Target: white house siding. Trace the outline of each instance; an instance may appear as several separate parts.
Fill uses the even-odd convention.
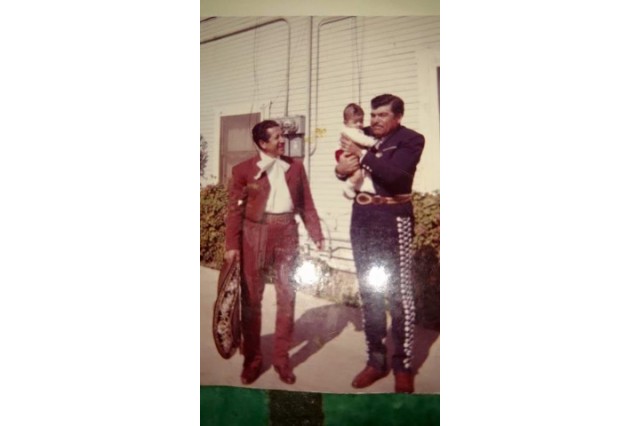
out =
[[[342,121],[342,109],[350,102],[360,103],[368,115],[370,99],[382,93],[390,93],[400,96],[406,102],[403,124],[424,134],[428,141],[416,175],[415,190],[425,191],[439,188],[439,140],[437,94],[435,66],[439,65],[439,17],[352,17],[348,18],[292,17],[287,19],[291,26],[291,42],[288,115],[304,115],[306,119],[306,135],[309,141],[305,162],[318,212],[331,239],[332,265],[353,271],[349,239],[350,202],[342,197],[342,184],[334,176],[335,159],[334,154]],[[210,144],[210,159],[206,174],[218,175],[219,149],[215,114],[229,105],[241,105],[237,111],[256,112],[266,101],[263,118],[285,115],[286,87],[286,58],[288,27],[283,21],[206,44],[201,46],[201,131]],[[201,24],[201,40],[229,33],[276,18],[234,18],[220,17]],[[217,182],[216,177],[203,182]],[[311,83],[308,82],[311,61]]]
[[[289,79],[287,83],[287,51],[290,26],[283,20],[249,31],[236,34],[201,45],[201,68],[200,72],[201,90],[201,132],[209,144],[209,161],[202,184],[218,183],[219,165],[219,130],[217,126],[219,112],[238,114],[263,111],[262,119],[285,115],[288,83],[289,87],[288,113],[307,115],[309,18],[286,18],[291,27],[291,42],[290,49],[291,65]],[[276,19],[272,17],[256,18],[227,18],[221,17],[201,23],[201,42]],[[266,100],[266,109],[261,109]]]

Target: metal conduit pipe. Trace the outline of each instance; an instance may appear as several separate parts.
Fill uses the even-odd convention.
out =
[[[291,60],[290,56],[291,46],[291,25],[288,19],[283,17],[278,17],[264,22],[247,27],[201,41],[200,46],[206,44],[233,36],[279,22],[283,22],[287,24],[288,31],[287,52],[286,86],[286,92],[284,116],[288,115],[289,92],[290,86],[290,72]]]
[[[315,122],[316,128],[318,125],[318,98],[319,76],[319,70],[320,36],[320,31],[322,26],[333,23],[348,19],[355,19],[355,16],[349,16],[347,17],[343,17],[335,18],[335,17],[323,19],[318,25],[317,30],[317,35],[316,62],[315,66],[316,70],[315,98]],[[314,154],[317,147],[317,137],[315,137],[315,131],[314,136],[315,146],[313,150],[309,152],[309,157]],[[311,86],[310,89],[311,93]]]
[[[312,36],[313,32],[313,17],[310,17],[309,64],[309,73],[308,98],[309,102],[308,106],[309,122],[309,145],[307,149],[307,170],[309,174],[309,181],[311,178],[311,156],[314,154],[317,147],[317,135],[314,128],[311,124],[312,90],[312,62],[313,40]],[[355,16],[349,16],[347,17],[335,17],[325,18],[318,23],[316,35],[317,44],[316,51],[316,59],[315,68],[316,72],[315,93],[315,113],[314,126],[318,127],[318,98],[319,76],[320,29],[325,25],[348,19],[355,18]],[[352,260],[334,256],[333,252],[337,250],[332,247],[335,241],[341,241],[331,237],[330,229],[324,220],[321,217],[321,221],[325,222],[328,234],[327,238],[329,259]],[[312,137],[314,142],[314,150],[311,149],[311,143]]]
[[[308,74],[308,115],[307,113],[308,123],[307,130],[309,143],[307,145],[307,169],[308,179],[311,183],[311,149],[312,129],[311,124],[312,102],[311,98],[312,84],[312,59],[313,37],[312,38],[313,30],[313,16],[310,16],[309,39],[309,51]],[[315,138],[315,128],[313,132]]]

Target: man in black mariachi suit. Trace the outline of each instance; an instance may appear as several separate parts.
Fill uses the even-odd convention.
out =
[[[388,297],[392,321],[392,333],[395,344],[391,365],[395,376],[395,392],[412,393],[414,389],[411,365],[415,316],[412,276],[412,256],[411,247],[414,219],[411,195],[414,177],[425,143],[423,135],[400,125],[405,110],[403,100],[396,96],[385,94],[373,98],[371,102],[371,126],[364,131],[380,141],[371,149],[363,149],[344,135],[341,139],[342,148],[345,152],[336,166],[336,176],[342,180],[359,167],[365,170],[365,182],[354,200],[350,232],[361,298],[365,332],[368,350],[367,366],[353,380],[352,387],[365,388],[389,373],[386,357],[386,347],[383,342],[386,335],[386,320],[385,297]]]

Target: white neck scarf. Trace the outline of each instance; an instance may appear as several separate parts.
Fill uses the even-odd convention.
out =
[[[265,154],[261,151],[260,153],[261,160],[257,164],[259,171],[253,179],[259,179],[262,173],[266,172],[268,176],[269,176],[274,165],[277,164],[284,174],[289,169],[290,165],[279,157],[275,158],[269,156]]]
[[[273,158],[260,151],[261,160],[256,164],[260,169],[254,179],[258,179],[264,173],[266,173],[270,184],[270,190],[265,210],[268,213],[285,213],[293,211],[293,202],[286,181],[285,174],[291,165],[279,158]]]

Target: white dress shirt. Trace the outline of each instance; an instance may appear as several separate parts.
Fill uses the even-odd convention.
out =
[[[266,213],[276,214],[293,212],[293,202],[285,178],[285,172],[289,169],[290,165],[279,158],[274,158],[267,155],[261,151],[259,152],[261,159],[257,164],[260,170],[256,177],[257,180],[263,172],[266,172],[270,185],[270,191],[265,210]]]

